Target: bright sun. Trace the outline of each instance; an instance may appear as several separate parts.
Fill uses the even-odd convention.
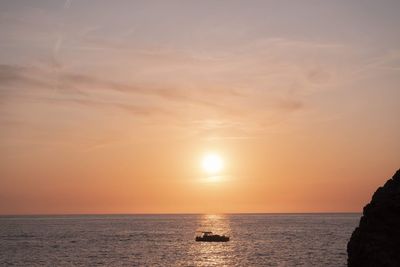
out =
[[[209,154],[205,155],[202,161],[202,167],[204,171],[210,174],[215,174],[219,172],[223,169],[223,161],[221,157],[217,154]]]

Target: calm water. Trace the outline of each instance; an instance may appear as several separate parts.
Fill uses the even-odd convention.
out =
[[[359,220],[360,214],[261,214],[259,215],[108,215],[86,216],[43,216],[21,217],[0,217],[0,265],[33,266],[91,266],[96,265],[119,266],[292,266],[296,265],[311,266],[346,266],[346,245],[351,233]],[[203,243],[194,241],[195,230],[208,230],[219,233],[225,233],[231,236],[231,241],[226,243]]]

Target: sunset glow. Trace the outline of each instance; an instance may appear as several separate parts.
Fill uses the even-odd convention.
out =
[[[3,0],[0,6],[0,214],[117,213],[323,212],[360,211],[370,196],[400,165],[400,73],[400,2],[362,1],[182,1],[53,1]]]

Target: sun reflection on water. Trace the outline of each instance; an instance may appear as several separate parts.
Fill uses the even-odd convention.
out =
[[[233,248],[234,242],[228,241],[230,242],[193,242],[190,248],[189,254],[191,254],[193,260],[193,264],[197,266],[229,266],[233,265]],[[208,214],[206,215],[201,215],[198,220],[197,227],[197,231],[210,231],[214,233],[222,235],[223,234],[231,236],[231,231],[229,217],[225,215]]]

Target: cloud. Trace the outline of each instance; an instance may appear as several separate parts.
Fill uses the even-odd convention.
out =
[[[68,103],[89,108],[110,108],[119,109],[137,117],[154,117],[167,118],[183,128],[196,120],[219,120],[231,122],[233,126],[222,129],[217,125],[212,125],[210,129],[203,129],[197,124],[199,131],[208,132],[221,132],[236,128],[250,132],[260,131],[288,119],[291,114],[304,110],[313,103],[305,101],[310,94],[324,90],[331,84],[336,84],[341,64],[341,59],[335,60],[346,48],[341,45],[273,38],[269,40],[254,40],[244,44],[226,47],[224,51],[216,49],[203,52],[197,49],[159,47],[144,49],[137,47],[129,48],[128,43],[121,41],[126,49],[109,49],[79,54],[83,56],[78,65],[60,56],[59,62],[63,66],[32,66],[2,65],[0,69],[0,98],[11,97],[40,102],[68,105]],[[65,40],[65,44],[86,45],[86,39],[79,43]],[[113,47],[113,39],[98,45]],[[323,56],[309,59],[308,55],[315,52]],[[64,49],[72,51],[70,46],[65,45]],[[90,53],[96,61],[90,61]]]
[[[238,97],[242,95],[233,90],[226,89],[212,90],[206,89],[202,91],[191,91],[180,88],[167,87],[161,88],[158,86],[143,84],[139,85],[110,81],[89,75],[60,72],[55,73],[50,71],[31,67],[26,67],[7,65],[0,65],[0,87],[6,90],[1,93],[2,97],[6,95],[15,97],[21,96],[30,97],[37,99],[60,101],[79,103],[87,105],[107,104],[107,102],[99,102],[92,99],[65,98],[45,96],[39,97],[31,92],[32,89],[51,90],[56,86],[60,88],[65,92],[71,92],[81,97],[87,97],[99,90],[117,91],[124,94],[133,95],[138,95],[150,97],[155,97],[185,105],[190,104],[206,107],[233,114],[235,110],[220,103],[220,100],[208,100],[210,95],[217,97]],[[140,112],[131,105],[120,103],[111,102],[108,104],[116,106],[139,115],[151,114],[150,110],[156,107],[148,107],[145,112],[143,107]],[[16,89],[17,85],[25,89]],[[13,88],[8,91],[7,88]]]
[[[25,67],[13,65],[1,64],[0,67],[0,100],[7,96],[11,96],[21,93],[17,90],[19,86],[23,86],[27,87],[31,90],[37,88],[50,88],[52,85],[48,80],[40,78],[40,76],[38,72],[32,68]]]
[[[282,99],[279,104],[279,106],[283,109],[287,110],[288,111],[294,111],[302,109],[305,107],[304,102],[301,101],[296,99]]]
[[[393,50],[395,51],[390,51],[382,54],[376,57],[368,59],[364,65],[357,71],[360,73],[367,71],[371,69],[381,69],[386,70],[399,71],[400,69],[400,50]]]

